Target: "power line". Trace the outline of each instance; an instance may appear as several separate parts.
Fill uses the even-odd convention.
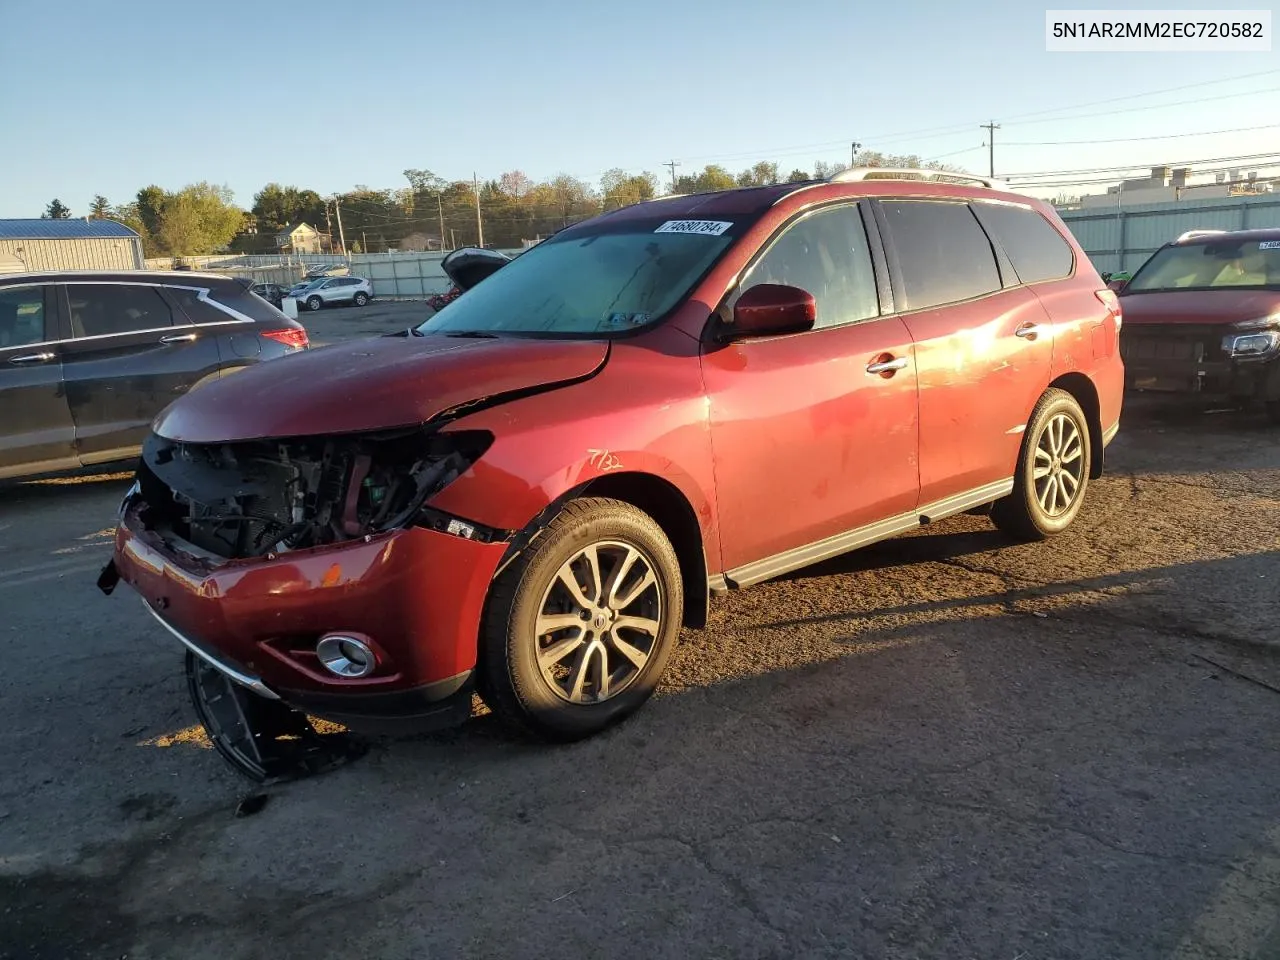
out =
[[[1012,125],[1029,117],[1042,117],[1048,114],[1060,113],[1191,89],[1265,76],[1280,74],[1280,70],[1266,70],[1230,77],[1188,84],[1082,103],[1028,112],[1005,117],[1003,122]],[[735,160],[749,157],[768,156],[780,156],[788,152],[841,145],[849,141],[843,139],[759,150],[738,152],[732,154],[684,156],[682,160]],[[931,135],[937,135],[973,129],[970,123],[900,131],[867,137],[867,141],[882,146],[905,142]],[[1237,93],[1219,97],[1157,105],[1135,109],[1159,109],[1166,106],[1177,106],[1244,95]],[[1052,119],[1080,119],[1090,116],[1106,116],[1107,112],[1076,117]],[[1026,122],[1054,122],[1050,119]],[[1268,90],[1247,92],[1272,92]]]
[[[1159,140],[1255,131],[1280,128],[1280,123],[1264,125],[1216,130],[1134,137],[1088,140],[1050,141],[1045,142],[1003,141],[1002,146],[1056,146],[1122,143]]]
[[[1065,179],[1019,183],[1015,185],[1020,189],[1042,189],[1075,186],[1110,184],[1125,178],[1121,176],[1109,176],[1099,178]],[[1204,168],[1196,172],[1202,174],[1225,173],[1239,168],[1237,163],[1225,166]],[[1280,155],[1276,155],[1272,160],[1258,165],[1264,167],[1280,166]]]
[[[1112,172],[1121,173],[1149,168],[1158,164],[1136,164],[1116,166],[1079,169],[1071,169],[1005,174],[1006,179],[1021,179],[1046,176],[1057,177],[1064,175],[1102,173]],[[1273,152],[1269,153],[1172,161],[1158,166],[1193,166],[1205,164],[1236,163],[1266,159],[1278,155]]]

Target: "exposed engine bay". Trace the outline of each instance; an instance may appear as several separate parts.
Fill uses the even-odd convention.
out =
[[[173,536],[203,552],[225,559],[257,557],[354,539],[416,523],[436,527],[446,522],[449,532],[489,540],[489,533],[467,524],[424,515],[423,502],[465,472],[489,445],[492,437],[482,432],[441,432],[414,428],[371,435],[268,440],[218,444],[185,444],[152,434],[144,444],[138,475],[138,494],[145,506],[141,518],[147,528],[165,537]]]

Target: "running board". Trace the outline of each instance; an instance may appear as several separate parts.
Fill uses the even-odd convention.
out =
[[[709,578],[711,592],[723,592],[724,587],[740,589],[898,535],[916,527],[959,514],[998,500],[1012,492],[1014,485],[1013,479],[1007,479],[928,504],[915,510],[735,568],[718,577]]]

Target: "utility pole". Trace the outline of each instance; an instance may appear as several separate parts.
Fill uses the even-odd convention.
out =
[[[988,131],[989,163],[989,176],[994,179],[994,131],[1000,129],[1000,125],[992,122],[985,125],[979,125]]]
[[[329,236],[330,248],[332,252],[332,225],[330,215],[328,202],[325,202],[324,207],[326,222],[326,233]]]
[[[443,251],[446,240],[441,196],[441,192],[437,189],[437,198],[439,221],[441,250]]]
[[[335,211],[339,230],[340,248],[342,255],[346,256],[345,238],[342,223],[339,198],[335,194],[334,201]]]
[[[361,231],[362,245],[362,252],[366,254],[370,253],[367,241],[367,237],[365,231]]]
[[[852,142],[851,147],[851,167],[857,167],[857,155],[858,151],[861,147],[861,144],[857,142]]]
[[[662,165],[664,165],[669,167],[671,171],[672,191],[674,193],[677,187],[675,168],[681,165],[678,161],[673,160]]]
[[[483,229],[481,217],[480,194],[478,183],[478,179],[473,171],[473,182],[475,197],[476,213],[478,237],[478,246],[483,249],[484,246]]]

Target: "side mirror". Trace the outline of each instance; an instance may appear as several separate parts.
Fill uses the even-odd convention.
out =
[[[750,288],[739,297],[734,307],[732,326],[725,331],[726,339],[742,339],[795,333],[810,330],[816,321],[816,302],[813,295],[797,287],[777,284],[760,284]]]

